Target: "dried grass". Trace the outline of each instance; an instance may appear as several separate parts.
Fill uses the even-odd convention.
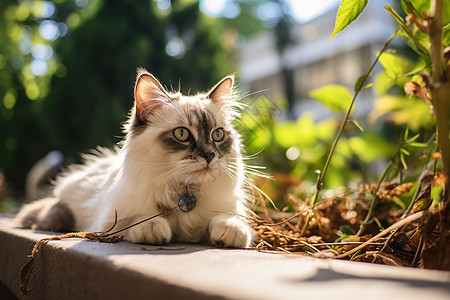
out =
[[[424,210],[408,215],[403,215],[406,210],[397,208],[394,204],[400,201],[399,197],[409,192],[413,187],[413,183],[398,184],[385,182],[381,184],[377,192],[380,202],[374,214],[374,222],[368,225],[364,236],[357,236],[351,233],[357,231],[367,214],[368,206],[364,200],[365,195],[372,193],[376,190],[376,185],[367,185],[356,191],[349,191],[323,200],[312,207],[308,207],[308,198],[305,202],[293,195],[288,196],[296,211],[290,213],[268,208],[262,198],[259,203],[260,212],[254,214],[252,224],[256,234],[257,249],[261,251],[273,251],[295,253],[302,253],[316,257],[341,259],[399,266],[423,267],[422,251],[424,243],[424,235],[429,239],[438,232],[436,226],[439,208],[432,210]],[[308,215],[312,217],[305,233],[302,237],[301,230],[307,219]],[[428,227],[428,231],[423,230]]]

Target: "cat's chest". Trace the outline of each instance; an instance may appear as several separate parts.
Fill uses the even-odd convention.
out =
[[[181,241],[197,242],[201,241],[206,234],[210,220],[211,213],[201,210],[197,207],[188,212],[181,211],[181,210],[173,212],[167,216],[167,220],[168,220],[173,233],[176,240]]]
[[[173,208],[177,203],[179,206],[166,215],[166,217],[175,236],[179,241],[199,242],[207,235],[208,227],[211,220],[216,215],[224,212],[233,211],[236,204],[232,195],[233,186],[227,186],[227,180],[217,180],[201,186],[189,186],[186,188],[180,188],[177,193],[172,193],[172,197],[170,201]]]

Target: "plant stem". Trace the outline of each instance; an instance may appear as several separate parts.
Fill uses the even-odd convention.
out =
[[[440,221],[439,225],[440,231],[439,237],[437,242],[439,246],[438,250],[437,265],[442,267],[446,258],[445,250],[450,237],[448,232],[448,228],[450,223],[450,148],[449,129],[450,109],[450,100],[448,96],[450,93],[450,81],[444,72],[450,73],[449,66],[443,64],[442,34],[443,4],[443,0],[432,0],[430,7],[431,23],[430,27],[431,55],[433,65],[432,68],[432,79],[431,90],[437,129],[438,141],[444,171],[447,177],[444,194],[443,207],[440,213]]]
[[[378,182],[376,188],[374,192],[374,198],[371,203],[370,207],[365,219],[364,220],[361,224],[359,229],[356,235],[359,236],[363,234],[366,228],[371,222],[373,214],[375,208],[378,203],[378,196],[377,194],[381,184],[386,176],[389,170],[393,163],[393,159],[394,159],[398,152],[397,150],[397,152],[394,156],[389,162]]]
[[[420,52],[424,55],[429,56],[429,53],[427,49],[419,42],[410,29],[406,24],[402,17],[390,6],[386,4],[385,9],[394,19],[413,42],[414,44]]]
[[[371,221],[374,209],[376,206],[378,201],[377,193],[380,186],[386,176],[389,169],[392,165],[396,156],[400,154],[400,148],[402,148],[402,140],[400,139],[398,148],[392,157],[389,163],[381,177],[378,182],[376,189],[374,193],[374,198],[372,202],[367,215],[365,219],[362,223],[356,235],[360,236],[364,231],[367,226]],[[400,220],[404,218],[408,215],[411,210],[416,199],[421,189],[422,182],[423,181],[419,180],[415,193],[407,209],[401,217]],[[395,232],[392,232],[387,241],[381,251],[384,251],[385,247],[388,245],[390,240]],[[429,156],[427,161],[422,172],[421,177],[426,172],[427,166],[430,156]],[[427,141],[427,144],[430,144],[434,138],[434,136]],[[408,137],[404,137],[405,141]],[[404,136],[404,134],[401,135]]]
[[[430,28],[431,54],[433,64],[431,89],[435,115],[437,125],[438,141],[439,147],[441,152],[444,169],[448,176],[450,168],[450,156],[449,123],[449,100],[448,96],[450,93],[450,81],[443,76],[444,69],[442,55],[443,57],[442,42],[442,20],[443,0],[433,0],[431,3],[431,12],[432,20]]]
[[[381,55],[386,49],[390,42],[398,35],[396,31],[385,43],[382,48],[380,52],[370,67],[368,71],[364,76],[362,82],[359,86],[355,91],[352,100],[344,118],[341,124],[336,137],[333,143],[326,161],[323,170],[319,173],[318,178],[316,184],[316,189],[314,194],[309,205],[312,207],[315,203],[319,197],[320,191],[323,185],[323,181],[327,171],[333,155],[339,140],[346,125],[350,117],[350,115],[356,99],[360,92],[363,88],[373,69],[377,63]],[[311,215],[309,214],[304,225],[300,234],[300,236],[303,236],[308,226],[311,219]]]
[[[418,181],[418,183],[415,192],[407,209],[402,215],[399,220],[401,220],[408,216],[409,212],[411,211],[421,190],[423,182],[422,181]],[[386,240],[380,252],[384,252],[387,247],[389,246],[391,240],[395,235],[397,233],[398,229],[397,229],[393,231],[392,231]]]

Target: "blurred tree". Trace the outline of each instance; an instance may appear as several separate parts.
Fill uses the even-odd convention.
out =
[[[33,162],[40,158],[48,151],[37,116],[38,107],[42,104],[43,98],[47,95],[50,76],[56,69],[56,59],[53,55],[53,50],[50,45],[56,40],[55,29],[52,36],[41,36],[45,26],[51,25],[47,22],[55,16],[55,6],[52,2],[44,1],[25,1],[3,0],[0,3],[0,139],[2,143],[0,149],[0,170],[5,173],[7,179],[12,186],[22,186],[26,172]],[[52,20],[53,29],[58,28],[58,24]],[[72,2],[68,7],[75,7]]]
[[[291,28],[293,24],[293,19],[290,10],[290,6],[286,0],[277,0],[273,2],[279,7],[280,15],[277,21],[275,28],[275,32],[276,44],[280,62],[281,69],[281,73],[283,80],[283,84],[285,96],[287,100],[288,106],[288,118],[294,119],[293,107],[295,100],[294,73],[291,66],[286,62],[285,56],[285,52],[287,48],[293,41],[291,34]]]
[[[235,47],[242,47],[246,39],[265,30],[269,29],[274,37],[275,48],[278,53],[284,92],[285,97],[287,101],[288,117],[294,119],[293,109],[295,98],[294,75],[290,65],[287,64],[285,57],[285,50],[293,41],[291,32],[291,28],[295,22],[294,17],[289,2],[285,0],[228,0],[223,10],[222,15],[221,22],[233,38]]]
[[[222,46],[220,26],[212,19],[199,12],[198,1],[172,1],[167,7],[161,7],[157,1],[104,1],[100,0],[80,1],[0,1],[0,80],[1,125],[0,140],[5,141],[0,149],[0,166],[10,184],[19,189],[23,188],[25,174],[33,163],[51,150],[59,150],[72,157],[97,145],[112,146],[122,136],[120,127],[133,103],[133,86],[137,67],[145,67],[170,88],[177,90],[179,83],[184,93],[206,90],[224,75],[234,71],[233,64],[229,63],[227,54]],[[39,44],[48,46],[53,55],[44,62],[35,51],[24,49],[27,42],[32,50]],[[51,37],[52,30],[60,34]]]
[[[259,7],[263,4],[267,2],[267,0],[262,1],[260,0],[228,0],[228,2],[225,6],[221,17],[219,20],[225,30],[232,30],[241,36],[239,39],[234,41],[238,44],[240,39],[242,41],[258,33],[267,28],[263,20],[259,17],[257,12]]]

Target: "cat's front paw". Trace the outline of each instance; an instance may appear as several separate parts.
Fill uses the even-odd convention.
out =
[[[219,214],[212,219],[209,228],[211,242],[217,245],[225,247],[248,248],[251,244],[253,235],[253,231],[250,227],[244,220],[244,219],[238,216],[231,216],[227,214]]]
[[[156,218],[156,219],[149,221],[131,228],[126,231],[124,235],[124,239],[134,243],[140,243],[161,245],[166,244],[171,240],[172,236],[172,232],[170,228],[169,224],[167,220],[163,218]]]

